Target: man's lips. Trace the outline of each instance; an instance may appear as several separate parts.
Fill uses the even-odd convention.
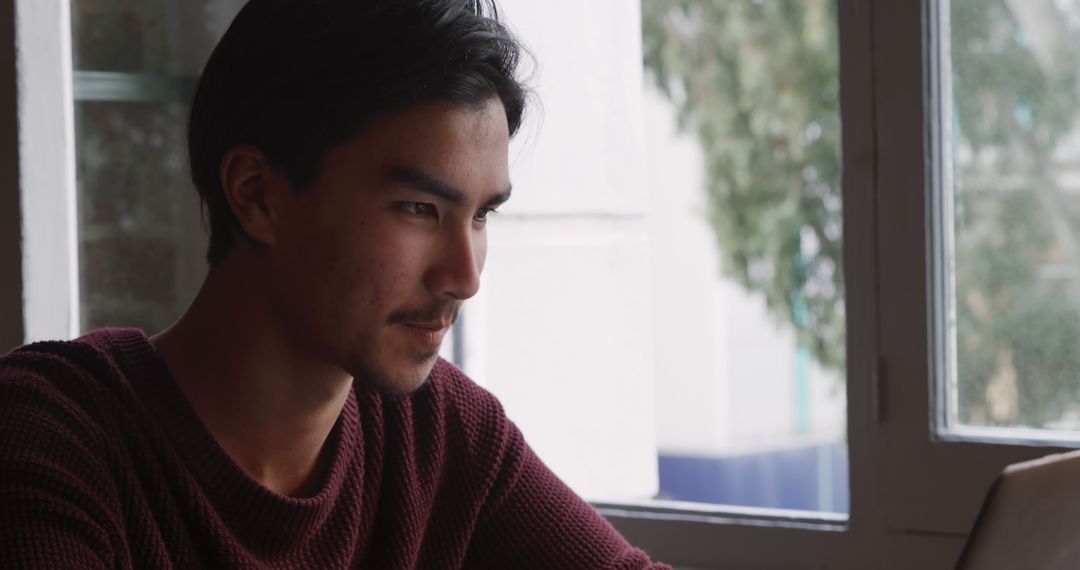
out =
[[[438,348],[441,344],[443,339],[451,324],[449,321],[436,321],[434,322],[409,322],[401,323],[403,329],[413,341],[428,348]]]
[[[390,315],[388,319],[389,323],[402,332],[407,343],[425,352],[435,351],[439,349],[446,334],[454,323],[459,313],[460,303],[455,304],[436,304],[416,310],[401,310]]]
[[[440,331],[448,328],[453,324],[449,321],[431,321],[427,322],[409,322],[401,323],[407,326],[423,329],[434,331]]]

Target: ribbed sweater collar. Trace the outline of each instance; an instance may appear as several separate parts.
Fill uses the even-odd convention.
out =
[[[182,459],[195,475],[204,492],[218,507],[219,512],[236,513],[266,540],[281,534],[280,539],[290,543],[305,540],[296,532],[315,532],[330,515],[346,479],[359,476],[355,469],[363,464],[362,436],[355,393],[351,389],[341,415],[329,435],[324,452],[332,454],[329,472],[318,493],[308,498],[285,497],[267,489],[249,476],[224,452],[186,399],[164,361],[143,332],[137,329],[105,329],[107,341],[118,353],[130,382],[176,448]]]

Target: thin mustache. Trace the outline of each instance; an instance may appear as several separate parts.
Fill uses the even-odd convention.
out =
[[[392,313],[388,320],[391,325],[415,322],[419,322],[423,323],[437,321],[449,320],[451,325],[457,321],[461,308],[461,304],[437,304],[422,309],[414,310],[405,309]]]

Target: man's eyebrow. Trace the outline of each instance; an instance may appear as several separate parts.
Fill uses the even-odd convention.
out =
[[[429,174],[420,169],[412,167],[395,167],[389,170],[389,177],[398,182],[406,184],[416,190],[439,197],[458,206],[464,207],[466,203],[465,193]],[[489,207],[496,206],[505,202],[510,198],[512,188],[508,185],[506,190],[492,196],[485,201],[484,206]]]

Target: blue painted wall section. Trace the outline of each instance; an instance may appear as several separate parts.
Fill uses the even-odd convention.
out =
[[[849,483],[846,442],[836,442],[760,453],[716,458],[683,456],[663,454],[659,456],[660,492],[656,498],[718,504],[723,504],[845,513],[849,511]]]

